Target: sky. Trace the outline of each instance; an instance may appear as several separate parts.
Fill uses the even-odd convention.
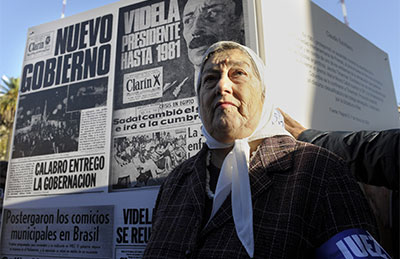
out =
[[[62,10],[62,0],[0,0],[0,77],[4,75],[11,77],[20,77],[22,69],[22,64],[26,40],[26,35],[28,28],[34,26],[53,21],[60,18]],[[392,75],[396,96],[397,102],[400,106],[400,0],[345,0],[349,25],[352,29],[371,42],[379,48],[388,53],[391,66]],[[118,1],[119,0],[67,0],[65,12],[65,16],[69,16]],[[318,5],[326,11],[341,21],[343,21],[342,8],[339,0],[312,0]]]

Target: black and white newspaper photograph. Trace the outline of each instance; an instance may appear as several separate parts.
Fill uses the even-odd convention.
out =
[[[19,101],[19,105],[16,118],[16,124],[14,142],[14,147],[12,157],[16,158],[43,155],[61,153],[77,151],[78,149],[80,122],[80,111],[75,111],[67,112],[68,87],[59,87],[61,88],[51,89],[27,95],[21,96]]]
[[[160,102],[164,102],[195,96],[195,84],[201,58],[203,53],[211,44],[221,40],[232,40],[245,44],[245,36],[242,0],[235,0],[235,5],[227,6],[224,0],[218,1],[170,0],[140,2],[120,9],[117,44],[114,103],[114,110]],[[206,5],[199,14],[196,10],[202,5]]]
[[[84,109],[88,109],[98,107],[104,107],[107,103],[108,77],[104,77],[70,85],[68,89],[68,94],[67,111],[79,111]]]
[[[156,185],[160,185],[169,172],[187,158],[186,143],[186,137],[187,133],[185,128],[180,128],[167,131],[155,132],[144,134],[128,136],[114,139],[112,158],[112,170],[115,172],[112,187],[114,189],[119,189],[141,187]]]

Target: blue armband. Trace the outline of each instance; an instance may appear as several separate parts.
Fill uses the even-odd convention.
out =
[[[391,258],[386,252],[372,236],[366,231],[362,229],[348,229],[337,234],[324,243],[322,246],[317,249],[316,254],[316,259],[329,258],[339,259],[368,258]]]

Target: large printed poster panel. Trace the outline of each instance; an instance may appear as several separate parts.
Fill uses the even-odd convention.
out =
[[[94,258],[98,259],[107,258],[111,258],[113,250],[112,248],[113,214],[113,206],[104,206],[53,208],[29,209],[5,209],[2,228],[1,251],[1,255],[7,258]]]
[[[86,16],[80,16],[35,27],[29,29],[22,72],[19,101],[17,109],[8,179],[6,199],[42,195],[64,194],[78,192],[99,191],[99,187],[108,185],[109,140],[111,125],[111,113],[113,80],[112,73],[115,52],[113,38],[117,16],[105,10],[101,12],[92,12]]]
[[[123,0],[114,4],[74,16],[31,28],[28,33],[20,97],[16,118],[14,143],[7,178],[1,238],[1,255],[10,258],[140,258],[151,233],[151,219],[159,185],[177,164],[197,153],[203,145],[194,87],[201,53],[216,40],[236,40],[257,50],[256,28],[253,1],[225,0],[163,0],[139,1]],[[306,125],[325,120],[305,119],[307,114],[321,114],[342,127],[347,124],[334,119],[334,113],[321,106],[312,106],[317,99],[328,105],[336,98],[331,92],[320,92],[319,98],[313,98],[317,83],[303,83],[317,78],[322,85],[324,71],[331,87],[340,85],[339,63],[347,58],[353,60],[360,57],[379,60],[384,54],[358,38],[355,45],[364,52],[350,55],[345,44],[330,45],[318,38],[323,36],[333,42],[333,33],[311,33],[307,6],[301,1],[289,4],[283,1],[259,1],[263,28],[260,40],[271,72],[269,94],[276,94],[275,102]],[[371,112],[368,120],[375,123],[392,115],[383,104],[391,94],[386,90],[381,93],[371,84],[379,84],[368,77],[370,88],[364,91],[369,97],[385,99],[376,104],[370,102],[380,113]],[[342,25],[332,25],[329,16],[317,8],[312,16],[319,15],[319,26],[313,25],[322,31],[328,26],[347,33],[341,40],[353,37]],[[374,68],[361,65],[372,73],[387,86],[387,64],[378,62]],[[327,57],[333,58],[331,67],[337,65],[336,73],[327,66]],[[76,221],[77,216],[95,221]],[[357,77],[348,82],[365,82]],[[334,57],[333,51],[346,53]],[[278,29],[275,25],[284,18]],[[316,63],[326,65],[317,68]],[[279,98],[279,89],[284,92]]]
[[[379,130],[399,127],[399,123],[393,84],[387,54],[345,25],[308,0],[296,1],[282,0],[284,1],[258,1],[263,34],[262,45],[263,52],[270,71],[270,94],[274,96],[275,103],[307,127],[324,130]],[[279,31],[274,25],[280,23]]]
[[[257,46],[255,36],[248,29],[251,19],[255,19],[254,13],[248,12],[251,8],[247,2],[226,0],[163,0],[151,0],[130,5],[119,9],[114,96],[113,130],[110,187],[112,191],[131,190],[138,187],[155,186],[160,185],[162,181],[179,163],[193,155],[202,148],[202,141],[195,89],[195,84],[202,54],[212,43],[222,40],[231,40],[249,45],[249,37],[253,39],[251,47]]]
[[[254,17],[254,11],[247,1],[231,0],[184,1],[180,0],[138,1],[123,0],[114,4],[29,29],[23,68],[21,91],[16,118],[14,140],[7,180],[1,239],[1,255],[11,258],[140,258],[151,234],[151,220],[159,186],[172,169],[184,160],[196,154],[203,146],[194,87],[199,59],[209,45],[219,40],[235,40],[256,49]],[[93,218],[104,217],[108,222],[88,224],[74,221],[77,215]]]

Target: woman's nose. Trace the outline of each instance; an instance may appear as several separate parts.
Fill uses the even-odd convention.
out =
[[[227,93],[232,93],[232,89],[233,83],[229,78],[227,75],[222,75],[217,84],[217,90],[220,94]]]

